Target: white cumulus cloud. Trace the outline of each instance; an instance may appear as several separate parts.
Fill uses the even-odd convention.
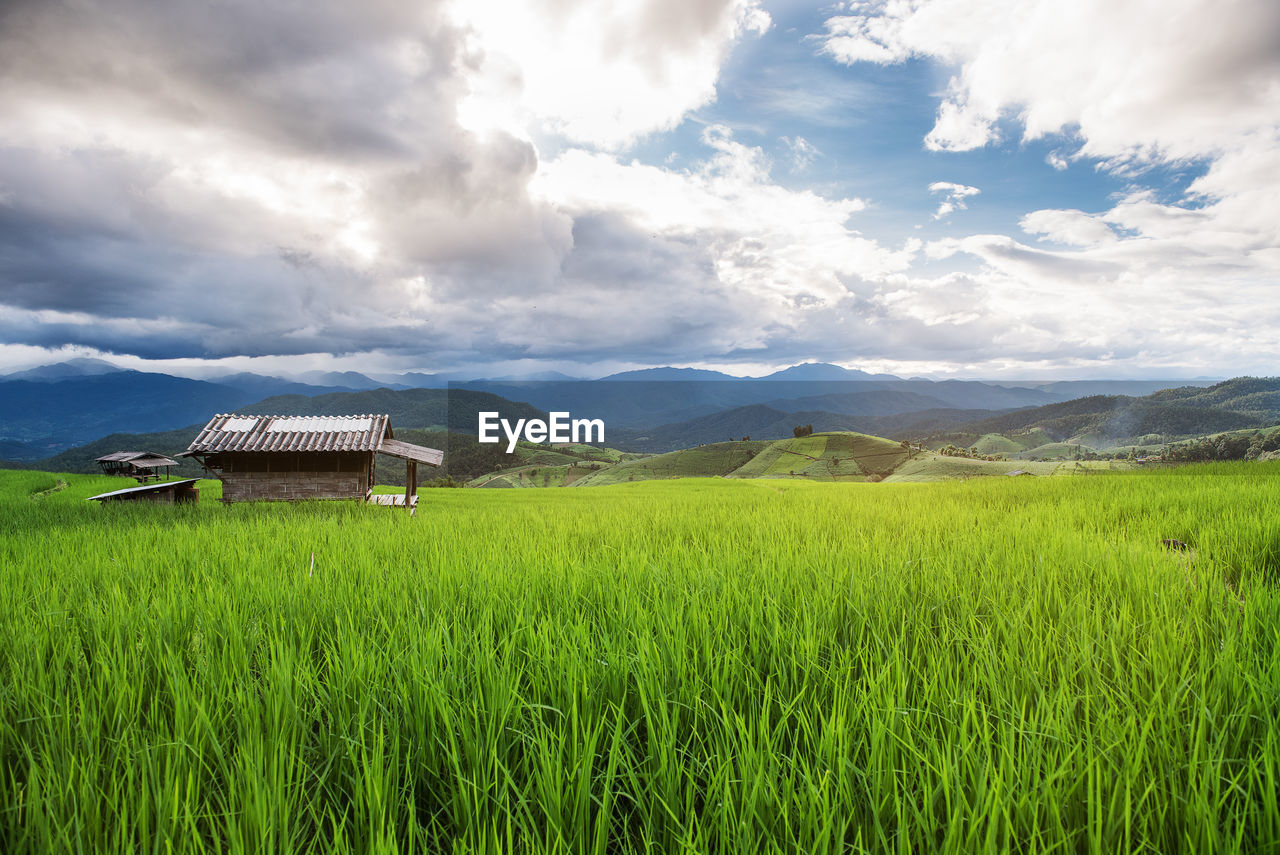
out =
[[[734,44],[745,35],[764,33],[772,23],[758,0],[620,0],[604,3],[587,0],[458,0],[449,5],[449,14],[471,37],[466,74],[470,91],[459,107],[463,124],[477,130],[499,128],[515,133],[533,129],[562,135],[577,143],[606,148],[619,148],[646,134],[675,127],[688,112],[713,100],[721,65]]]
[[[966,200],[981,193],[979,188],[952,182],[944,182],[940,181],[931,183],[928,189],[932,194],[942,194],[942,201],[932,217],[936,220],[945,217],[957,210],[967,210]]]
[[[891,64],[914,58],[933,60],[951,73],[925,146],[938,151],[963,151],[998,142],[1002,127],[1016,129],[1024,141],[1056,136],[1062,143],[1045,158],[1058,171],[1088,161],[1133,183],[1105,210],[1045,209],[1026,212],[1019,226],[1039,241],[1027,243],[1006,235],[974,235],[929,243],[923,254],[934,262],[974,260],[984,311],[1002,319],[1019,349],[1068,362],[1095,354],[1140,365],[1235,366],[1234,370],[1266,370],[1280,359],[1280,248],[1280,5],[1268,0],[1140,0],[1118,3],[1101,0],[887,0],[848,3],[826,21],[821,50],[837,62]],[[1148,167],[1170,164],[1205,168],[1180,197],[1142,184]],[[956,209],[949,195],[939,207],[939,216]]]
[[[1240,139],[1275,127],[1280,110],[1280,5],[1268,0],[1187,0],[1176,4],[1155,0],[1078,0],[1069,4],[1049,0],[892,0],[849,3],[844,13],[827,19],[823,50],[839,62],[899,62],[913,56],[933,58],[956,69],[927,142],[934,148],[960,150],[981,146],[994,137],[996,121],[1005,115],[1019,121],[1028,140],[1078,127],[1085,155],[1104,158],[1188,158],[1236,148]]]

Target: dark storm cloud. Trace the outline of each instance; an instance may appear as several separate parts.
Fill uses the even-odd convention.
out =
[[[709,249],[693,237],[652,234],[618,213],[580,214],[573,219],[572,247],[549,288],[521,278],[513,282],[492,272],[487,280],[471,274],[434,287],[457,297],[469,286],[491,296],[481,300],[448,299],[441,303],[439,319],[446,338],[452,330],[474,330],[487,359],[567,358],[582,362],[616,359],[619,352],[639,361],[670,361],[684,358],[690,352],[723,352],[735,327],[754,324],[749,307],[735,300],[732,291],[717,279]]]
[[[9,121],[0,120],[0,304],[16,311],[5,326],[3,342],[47,345],[76,344],[155,357],[280,354],[423,348],[435,319],[407,317],[404,281],[429,277],[439,296],[468,295],[461,282],[509,291],[516,272],[558,268],[560,250],[569,248],[568,221],[529,201],[526,186],[538,163],[531,145],[499,133],[481,141],[457,125],[459,33],[442,18],[438,4],[123,2],[100,6],[42,1],[5,5],[0,33],[0,109],[11,108]],[[343,229],[355,224],[354,245],[365,239],[380,252],[374,261],[337,251]],[[135,344],[115,319],[139,329],[172,327]],[[308,204],[316,197],[337,212],[314,218]],[[37,321],[39,311],[90,317]],[[286,182],[290,170],[300,172],[302,184]]]
[[[298,151],[328,155],[397,156],[412,148],[406,136],[433,122],[447,124],[457,93],[457,80],[449,73],[457,47],[457,34],[439,21],[439,3],[361,2],[208,3],[191,0],[121,0],[100,6],[54,0],[29,0],[8,6],[3,21],[3,49],[0,53],[0,79],[55,98],[66,96],[114,104],[147,117],[197,128],[229,129]],[[406,96],[437,115],[416,116],[398,111]],[[404,62],[386,48],[394,42],[402,53]]]
[[[577,217],[573,225],[574,253],[565,261],[564,274],[571,280],[599,283],[599,288],[629,291],[638,288],[661,288],[673,278],[696,279],[678,284],[676,288],[705,285],[715,281],[714,265],[708,252],[701,251],[698,239],[691,235],[661,235],[644,231],[625,217],[616,213],[601,212]]]

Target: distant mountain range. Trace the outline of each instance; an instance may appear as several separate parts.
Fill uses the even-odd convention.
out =
[[[1188,386],[1207,387],[1220,382],[1226,378],[1210,379],[1200,379],[1191,380],[1106,380],[1102,381],[1084,380],[1044,382],[1025,382],[1019,383],[999,382],[995,385],[1014,386],[1039,389],[1069,399],[1098,395],[1145,396],[1161,390]]]
[[[692,419],[755,404],[766,404],[784,412],[823,410],[845,415],[878,415],[936,408],[980,409],[998,411],[1020,407],[1032,407],[1062,401],[1062,396],[1036,389],[1003,387],[974,381],[943,381],[887,379],[804,379],[730,378],[722,379],[691,377],[687,380],[655,380],[633,376],[620,380],[611,377],[599,380],[515,385],[490,381],[478,381],[468,386],[510,399],[524,400],[545,411],[568,411],[576,416],[602,418],[610,427],[639,430]]]
[[[163,430],[189,424],[216,410],[229,411],[255,400],[255,395],[229,386],[168,376],[133,372],[115,372],[91,376],[78,376],[49,380],[7,380],[0,383],[0,437],[4,442],[7,457],[38,457],[118,431]]]
[[[100,371],[93,367],[87,371],[22,372],[20,376],[0,377],[0,458],[33,459],[119,431],[160,431],[204,421],[213,413],[232,411],[272,395],[291,394],[307,396],[334,392],[334,388],[310,385],[251,374],[228,375],[215,382],[136,371]]]
[[[112,363],[103,360],[88,358],[76,358],[60,363],[40,366],[11,373],[0,378],[6,381],[20,380],[37,381],[55,381],[69,378],[93,376],[123,371]]]
[[[1057,404],[1084,393],[1131,392],[1161,385],[1156,381],[1085,381],[1024,385],[874,375],[825,363],[805,363],[762,377],[739,377],[715,371],[666,367],[623,372],[596,380],[582,380],[555,372],[470,380],[464,388],[510,402],[523,402],[530,412],[567,411],[578,417],[601,418],[614,435],[677,448],[679,430],[689,431],[685,444],[778,430],[803,415],[819,429],[855,429],[882,433],[887,429],[948,429],[960,422],[998,417],[1010,410]],[[161,432],[204,422],[214,412],[393,412],[393,422],[419,428],[443,423],[444,410],[427,417],[444,397],[421,396],[426,389],[442,393],[449,380],[445,375],[414,372],[373,377],[357,372],[310,372],[296,380],[244,372],[200,380],[120,368],[105,360],[75,359],[0,376],[0,459],[31,461],[118,432]]]

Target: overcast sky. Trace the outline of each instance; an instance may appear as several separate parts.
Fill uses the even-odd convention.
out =
[[[554,368],[584,374],[670,363],[756,373],[810,359],[911,376],[1179,377],[1280,374],[1280,4],[1272,0],[896,0],[825,5],[749,0],[463,0],[459,2],[198,0],[8,0],[0,9],[0,369],[92,355],[151,370],[521,371]]]

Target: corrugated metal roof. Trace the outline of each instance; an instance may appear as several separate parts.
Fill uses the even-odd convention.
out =
[[[370,451],[378,451],[384,438],[390,434],[388,415],[308,416],[285,416],[279,415],[247,416],[220,414],[213,417],[188,448],[188,452],[204,453],[232,451]]]
[[[318,452],[357,451],[380,452],[404,459],[414,460],[436,466],[442,463],[444,452],[393,440],[388,414],[376,414],[333,416],[246,416],[231,414],[215,415],[181,456],[222,452]]]
[[[96,462],[107,462],[130,463],[137,467],[152,468],[159,466],[178,466],[177,461],[156,453],[145,451],[119,451],[96,458]]]
[[[220,430],[234,432],[249,431],[258,424],[259,418],[251,416],[252,417],[230,417],[220,426]]]
[[[373,428],[373,416],[318,416],[316,417],[295,417],[277,418],[266,428],[268,432],[297,432],[301,431],[320,432],[367,432]]]
[[[150,452],[140,451],[117,451],[97,458],[95,462],[127,462],[137,458],[152,456]]]
[[[180,465],[177,461],[162,455],[149,455],[149,456],[134,458],[128,461],[132,466],[140,468],[149,468],[168,467]]]
[[[162,492],[195,484],[200,479],[185,479],[173,481],[159,482],[152,484],[122,489],[105,493],[90,497],[87,501],[95,501],[135,494]]]

